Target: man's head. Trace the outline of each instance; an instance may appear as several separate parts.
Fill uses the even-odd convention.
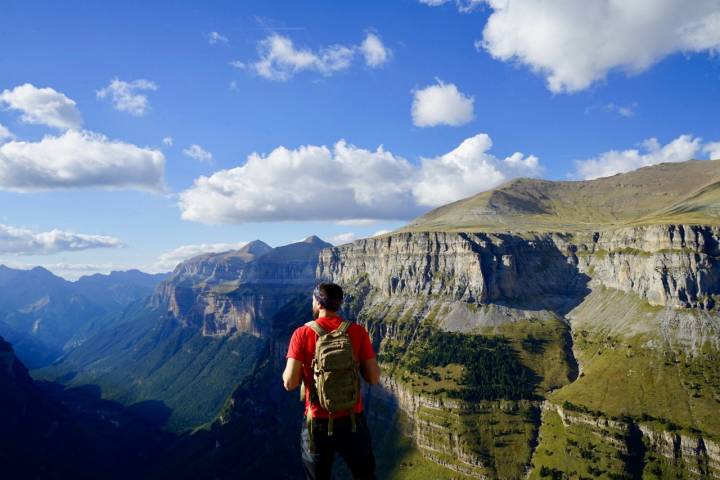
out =
[[[313,292],[313,305],[312,309],[314,318],[318,317],[321,309],[333,313],[339,310],[343,300],[343,290],[339,285],[332,283],[321,283],[316,286]]]

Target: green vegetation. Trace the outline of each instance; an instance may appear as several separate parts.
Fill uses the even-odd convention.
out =
[[[495,399],[529,399],[535,397],[535,390],[538,379],[534,372],[520,361],[516,352],[508,341],[500,337],[491,337],[440,331],[434,328],[427,328],[422,331],[420,338],[414,342],[401,363],[410,372],[421,375],[437,367],[447,367],[451,365],[459,365],[462,373],[458,379],[459,389],[450,389],[446,391],[448,397],[471,401]],[[440,376],[434,371],[431,375]]]
[[[596,427],[579,422],[565,427],[557,411],[548,408],[543,414],[543,421],[540,430],[539,445],[533,458],[533,468],[530,479],[592,479],[596,478],[611,479],[631,478],[627,467],[628,459],[624,449],[626,432],[610,426],[604,427]]]

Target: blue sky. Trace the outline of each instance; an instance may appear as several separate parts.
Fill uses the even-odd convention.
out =
[[[159,272],[192,253],[229,247],[258,238],[276,246],[317,234],[336,243],[399,227],[414,216],[440,204],[490,188],[517,175],[563,180],[593,178],[660,162],[712,157],[720,152],[717,109],[720,104],[720,34],[713,27],[720,13],[716,0],[654,2],[634,0],[612,9],[608,0],[590,0],[582,10],[571,2],[511,0],[411,0],[354,2],[265,0],[237,2],[58,2],[4,1],[0,18],[0,126],[0,243],[0,263],[16,266],[42,265],[70,278],[90,272],[134,267]],[[209,160],[183,153],[195,145],[213,157]]]

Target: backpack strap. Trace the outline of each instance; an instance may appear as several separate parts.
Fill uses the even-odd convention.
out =
[[[338,326],[338,331],[343,334],[346,333],[351,324],[351,322],[347,320],[343,320],[343,321],[339,327]]]
[[[304,325],[310,328],[320,337],[321,337],[327,334],[328,332],[323,329],[316,321],[312,321],[305,323],[306,324]]]

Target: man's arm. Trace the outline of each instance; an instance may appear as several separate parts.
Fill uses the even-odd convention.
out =
[[[285,369],[283,373],[283,381],[284,387],[288,392],[300,386],[302,377],[302,363],[294,358],[288,358]]]
[[[379,384],[380,374],[380,368],[375,357],[369,359],[362,361],[360,367],[361,373],[366,382],[371,385]]]

